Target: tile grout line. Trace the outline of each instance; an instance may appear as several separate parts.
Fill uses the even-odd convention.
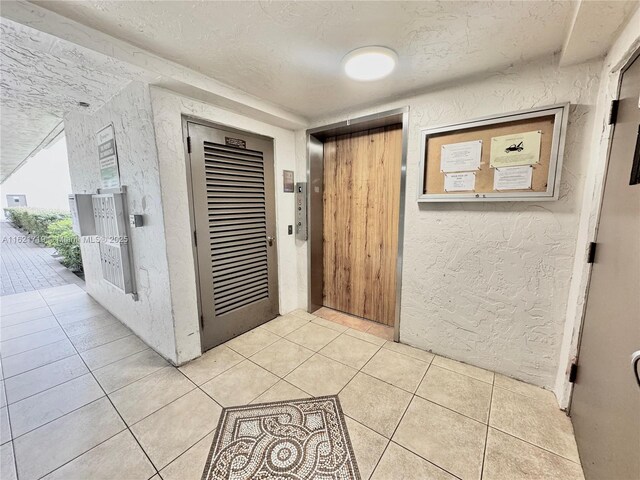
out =
[[[484,476],[487,452],[487,447],[490,424],[491,413],[493,409],[493,397],[494,389],[496,388],[495,383],[495,372],[494,374],[494,380],[492,384],[490,399],[489,406],[489,410],[487,418],[487,428],[485,436],[485,440],[484,445],[482,461],[481,465],[480,480],[482,480]]]
[[[88,366],[82,357],[73,343],[65,332],[65,335],[76,351],[81,360],[92,376],[116,413],[123,423],[125,427],[134,439],[157,474],[158,473],[158,469],[140,443],[136,436],[134,435],[129,426],[115,406],[113,402],[103,387]],[[84,452],[65,463],[59,466],[56,470],[69,463],[104,442],[101,443]],[[115,435],[120,433],[125,430],[122,430]],[[60,324],[58,320],[56,315],[56,320]],[[104,441],[109,440],[112,437]],[[48,474],[52,472],[47,472]]]

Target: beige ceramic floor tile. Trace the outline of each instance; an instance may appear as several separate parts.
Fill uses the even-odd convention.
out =
[[[346,334],[379,346],[385,345],[386,340],[377,336],[358,330],[352,328],[348,328],[345,333]]]
[[[104,326],[103,326],[81,334],[69,337],[69,339],[74,345],[79,352],[83,352],[133,334],[131,330],[120,322],[119,322]]]
[[[292,314],[309,321],[311,321],[318,317],[313,314],[309,313],[306,311],[301,309],[297,309],[290,313]]]
[[[13,303],[3,303],[1,312],[3,316],[7,316],[16,313],[23,312],[31,310],[38,308],[46,307],[47,305],[43,299],[34,298],[27,300],[21,301],[17,301]]]
[[[247,358],[277,341],[280,337],[263,328],[258,328],[241,335],[225,343],[225,345]]]
[[[309,320],[290,314],[282,316],[278,317],[264,324],[263,327],[271,332],[283,337],[303,326],[307,324]]]
[[[285,380],[293,385],[314,396],[333,395],[338,394],[357,372],[357,370],[318,354],[310,358],[287,376]]]
[[[244,358],[238,353],[224,345],[220,345],[206,352],[199,357],[178,368],[196,384],[200,385],[220,374],[244,360]]]
[[[454,480],[457,478],[393,442],[391,442],[382,457],[371,479],[374,480]]]
[[[411,399],[411,394],[363,373],[358,373],[353,379],[342,391],[339,396],[344,413],[387,438],[391,437]]]
[[[163,480],[200,480],[208,457],[215,433],[212,432],[199,441],[194,445],[164,468],[160,472]]]
[[[251,357],[251,360],[269,371],[282,378],[292,371],[314,354],[314,352],[302,346],[284,339],[282,339],[260,351]]]
[[[32,350],[3,359],[2,365],[4,370],[5,377],[11,377],[57,361],[76,354],[76,350],[68,339],[66,339]]]
[[[13,442],[8,442],[0,447],[0,471],[2,475],[2,480],[17,480],[17,476],[15,468],[15,463],[13,449]]]
[[[127,424],[130,426],[197,387],[175,368],[171,366],[167,366],[109,395],[114,405]]]
[[[394,335],[394,328],[390,326],[379,324],[374,323],[366,332],[370,334],[381,338],[388,341],[393,341]]]
[[[341,335],[322,348],[319,353],[328,357],[357,369],[361,369],[376,353],[380,347],[373,344],[348,335]]]
[[[4,358],[57,342],[67,338],[60,326],[35,333],[12,339],[0,342],[0,355]]]
[[[537,386],[525,383],[500,374],[495,374],[494,386],[501,388],[530,397],[535,398],[548,403],[551,405],[557,406],[558,404],[554,394],[550,391]]]
[[[125,429],[124,424],[107,398],[103,398],[74,411],[23,436],[16,439],[14,444],[19,476],[21,480],[32,480],[40,477],[52,471]]]
[[[439,356],[435,356],[431,364],[466,375],[491,384],[493,383],[494,373],[474,366]]]
[[[487,426],[478,422],[418,397],[414,397],[394,436],[393,441],[410,450],[443,469],[464,480],[480,480]]]
[[[428,368],[429,364],[408,356],[397,353],[383,348],[371,359],[363,369],[364,372],[379,379],[403,389],[409,392],[414,393]]]
[[[312,322],[309,323],[290,334],[286,338],[289,340],[314,351],[318,351],[338,336],[340,332],[323,327]]]
[[[98,399],[105,394],[91,374],[87,374],[22,400],[9,406],[12,430],[14,438],[22,435],[34,429]]]
[[[349,327],[320,317],[315,317],[312,322],[318,325],[337,331],[341,333],[349,329]]]
[[[155,469],[149,461],[129,430],[125,430],[87,452],[43,478],[47,480],[80,480],[84,479],[99,480],[126,479],[131,480],[147,480],[155,473]]]
[[[219,405],[200,390],[196,389],[168,405],[131,427],[132,431],[157,468],[161,469],[187,450],[206,435],[215,429],[222,410]]]
[[[0,444],[4,444],[12,439],[8,413],[8,407],[0,408]]]
[[[296,387],[283,380],[281,380],[265,392],[251,402],[252,404],[273,402],[289,400],[296,400],[310,397],[310,395]]]
[[[76,322],[100,315],[104,315],[110,313],[104,308],[97,304],[92,304],[88,306],[76,307],[62,312],[54,313],[59,323],[63,325]],[[57,307],[52,307],[53,311]]]
[[[280,378],[248,360],[246,360],[235,366],[202,385],[201,388],[221,405],[225,407],[243,405],[249,404],[253,400],[275,384]]]
[[[484,423],[487,423],[491,400],[492,386],[477,379],[432,365],[429,369],[416,394],[428,400]]]
[[[348,432],[352,445],[361,477],[365,480],[369,478],[388,444],[389,440],[381,435],[350,418],[345,417]]]
[[[147,350],[149,347],[135,335],[130,335],[114,341],[83,352],[80,354],[90,370],[95,370],[102,367],[120,360],[131,355]]]
[[[375,323],[357,317],[333,310],[326,307],[323,307],[313,313],[318,316],[334,322],[336,322],[353,329],[365,332]]]
[[[73,379],[88,373],[88,370],[78,355],[74,355],[55,362],[6,379],[5,382],[8,403],[13,403],[42,391]]]
[[[101,368],[95,370],[93,373],[106,392],[110,393],[152,373],[168,365],[165,360],[152,350],[149,349],[130,356]]]
[[[435,356],[431,353],[402,343],[389,341],[384,344],[384,348],[418,359],[427,363],[431,363],[434,357]]]
[[[3,341],[12,339],[49,329],[54,328],[58,326],[57,321],[53,315],[11,326],[4,326],[1,328],[0,335]]]
[[[69,337],[90,333],[99,333],[103,327],[108,327],[108,326],[120,323],[118,319],[110,314],[102,314],[78,321],[62,324],[62,327]]]
[[[5,313],[4,308],[2,310],[2,314],[0,318],[0,324],[3,328],[42,318],[51,316],[52,314],[51,310],[46,306],[42,306],[37,308],[19,312],[11,313]]]
[[[584,478],[580,465],[557,455],[548,452],[516,438],[489,427],[485,459],[483,480],[501,480],[505,479],[524,480],[583,480]]]
[[[569,417],[556,406],[540,401],[535,398],[522,395],[496,387],[493,392],[491,411],[489,424],[493,427],[576,462],[580,462],[571,424]]]

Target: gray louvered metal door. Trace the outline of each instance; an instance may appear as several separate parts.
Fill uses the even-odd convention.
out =
[[[213,347],[262,324],[278,315],[277,265],[275,242],[275,217],[273,141],[267,138],[215,128],[189,122],[187,126],[190,146],[192,189],[200,300],[203,351]]]

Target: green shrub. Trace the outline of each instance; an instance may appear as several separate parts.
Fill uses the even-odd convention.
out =
[[[70,219],[70,213],[56,210],[38,209],[34,209],[26,207],[12,207],[4,209],[5,214],[12,223],[17,227],[25,230],[30,234],[36,237],[38,241],[46,243],[48,234],[48,227],[55,222],[64,219]]]
[[[80,247],[79,238],[72,229],[72,223],[70,218],[65,218],[51,223],[48,227],[46,245],[53,248],[63,257],[62,264],[66,267],[73,271],[82,271],[83,268]]]

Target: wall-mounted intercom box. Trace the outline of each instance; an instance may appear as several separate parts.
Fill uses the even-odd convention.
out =
[[[93,207],[92,194],[69,194],[68,196],[72,222],[73,231],[80,236],[91,236],[96,235],[96,230]]]
[[[308,237],[307,210],[307,182],[297,182],[295,187],[296,229],[296,239],[307,241]]]

